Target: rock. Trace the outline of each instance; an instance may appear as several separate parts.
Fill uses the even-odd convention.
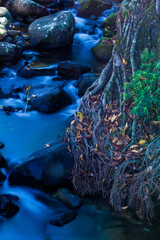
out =
[[[54,82],[53,83],[52,85],[46,85],[40,84],[31,88],[30,93],[31,98],[29,102],[30,105],[36,110],[40,112],[47,113],[52,113],[56,111],[62,107],[66,106],[72,103],[72,100],[68,93],[62,88],[62,83]]]
[[[78,96],[81,97],[85,94],[86,90],[96,81],[99,76],[100,75],[94,74],[83,74],[80,78],[76,86],[77,88],[78,86]]]
[[[97,60],[101,61],[102,62],[108,62],[110,60],[112,53],[113,48],[113,44],[111,43],[110,45],[110,41],[112,40],[104,38],[103,38],[99,41],[98,45],[97,45],[91,49],[92,54],[97,58]]]
[[[5,146],[3,142],[0,141],[0,149],[1,149]]]
[[[61,227],[62,226],[70,222],[75,219],[77,214],[76,213],[76,212],[69,210],[65,211],[59,211],[55,212],[53,216],[52,216],[50,220],[50,224]]]
[[[14,42],[14,44],[15,44],[23,48],[24,49],[30,48],[29,47],[27,43],[26,44],[26,39],[22,36],[17,36]]]
[[[20,47],[10,43],[4,42],[0,42],[0,62],[13,61],[15,62],[16,60],[20,59],[22,55],[22,50],[24,50]]]
[[[7,9],[11,12],[13,16],[22,16],[26,17],[30,16],[39,17],[45,16],[49,14],[48,10],[43,6],[31,0],[8,0],[8,2],[6,4]]]
[[[2,168],[6,166],[6,161],[2,154],[0,152],[0,168]]]
[[[101,25],[100,28],[104,29],[103,30],[103,32],[104,36],[110,38],[108,37],[113,37],[116,33],[116,21],[117,17],[116,13],[112,13]]]
[[[0,24],[2,24],[4,26],[8,26],[9,24],[9,22],[7,18],[5,17],[0,17]]]
[[[12,21],[13,20],[11,15],[7,8],[3,7],[0,7],[0,17],[5,17],[10,21]]]
[[[65,188],[61,188],[52,196],[58,199],[63,202],[66,206],[72,209],[75,209],[80,207],[82,203],[82,200],[77,196],[72,193],[72,192]]]
[[[6,179],[5,173],[4,175],[3,173],[0,169],[0,186],[2,186]]]
[[[60,62],[58,66],[58,74],[61,76],[63,76],[63,78],[68,79],[79,79],[80,75],[87,72],[91,70],[92,69],[88,66],[82,63],[75,62],[63,61],[65,62]]]
[[[37,46],[45,48],[55,48],[64,46],[72,44],[75,30],[75,20],[71,12],[65,11],[63,11],[52,15],[40,18],[33,22],[29,27],[28,31],[30,38],[30,42],[32,46]]]
[[[96,16],[100,16],[104,10],[108,9],[112,6],[106,2],[104,2],[100,0],[84,0],[86,1],[82,1],[80,8],[78,12],[78,16],[81,17],[88,18],[92,16],[92,15]]]
[[[46,68],[33,68],[29,66],[31,65],[25,65],[27,66],[23,66],[17,71],[19,72],[17,72],[19,76],[26,78],[31,78],[37,76],[53,76],[55,73],[55,69],[56,71],[55,67],[47,69],[48,68],[44,69]]]
[[[7,35],[7,30],[5,29],[0,28],[0,41],[2,41]],[[1,53],[0,52],[0,54],[1,54]]]
[[[68,182],[69,178],[71,177],[71,173],[73,166],[73,159],[72,155],[68,150],[68,143],[61,143],[61,140],[56,142],[52,142],[47,145],[45,145],[27,157],[22,164],[18,165],[11,173],[9,177],[9,181],[11,185],[24,185],[41,188],[52,187],[56,187],[64,184]]]
[[[17,199],[17,197],[15,198],[14,196],[7,194],[3,195],[0,195],[0,216],[2,216],[8,218],[12,217],[19,211],[19,207],[13,202]]]

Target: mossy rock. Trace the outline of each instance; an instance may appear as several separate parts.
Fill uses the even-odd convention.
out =
[[[107,40],[106,38],[102,38],[96,46],[91,49],[92,54],[97,58],[97,60],[101,61],[102,62],[108,62],[111,57],[112,53],[113,45],[111,45],[105,41]]]
[[[116,33],[116,21],[117,17],[116,13],[112,13],[101,25],[100,28],[104,29],[103,30],[103,35],[106,37],[113,37]]]
[[[103,28],[108,27],[114,27],[112,26],[116,27],[116,21],[117,17],[116,13],[112,13],[101,25],[100,27],[103,29]]]
[[[86,0],[81,3],[81,6],[79,10],[78,15],[80,17],[88,18],[92,16],[92,15],[96,16],[100,16],[104,10],[109,9],[111,6],[110,5],[106,3],[102,3],[102,1],[100,0]]]

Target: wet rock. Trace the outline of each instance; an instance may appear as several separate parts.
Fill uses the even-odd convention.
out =
[[[4,175],[3,173],[0,169],[0,186],[2,186],[6,179],[5,173]]]
[[[0,152],[0,168],[2,168],[6,166],[6,161],[2,154]]]
[[[86,1],[82,1],[80,8],[78,12],[78,16],[82,17],[87,18],[91,17],[92,15],[96,16],[100,16],[104,10],[108,9],[112,6],[106,2],[104,2],[100,0],[84,0]]]
[[[55,81],[62,81],[63,80],[61,76],[57,75],[53,76],[52,80]]]
[[[66,206],[70,208],[75,209],[80,207],[82,203],[82,200],[77,196],[72,193],[72,192],[65,188],[61,188],[51,197],[54,197],[58,199],[63,202]]]
[[[73,159],[72,155],[68,150],[68,144],[63,142],[62,144],[60,140],[56,142],[52,142],[47,145],[45,145],[30,155],[24,160],[22,164],[18,165],[12,172],[9,178],[10,185],[26,185],[34,187],[42,188],[51,187],[56,187],[64,184],[68,182],[71,176],[71,172],[73,165]]]
[[[96,81],[99,76],[100,75],[94,74],[83,74],[80,78],[78,82],[77,83],[76,87],[78,87],[78,96],[81,97],[85,94],[86,90]]]
[[[5,17],[10,21],[12,21],[13,20],[11,15],[7,8],[3,7],[0,7],[0,17]]]
[[[7,9],[11,12],[13,16],[23,16],[27,17],[29,16],[40,17],[45,16],[49,14],[48,10],[43,6],[31,0],[8,0],[6,4]]]
[[[91,70],[91,68],[89,66],[82,63],[74,62],[65,61],[60,63],[59,62],[58,69],[58,74],[64,78],[67,79],[79,79],[80,75],[87,72]]]
[[[52,216],[50,220],[50,224],[61,227],[62,226],[74,220],[75,219],[77,214],[76,213],[76,212],[69,210],[65,211],[60,211],[54,212],[54,215]]]
[[[45,85],[41,84],[33,87],[31,88],[30,93],[31,98],[29,102],[30,105],[36,110],[40,112],[47,113],[52,113],[58,110],[63,107],[68,105],[72,103],[72,100],[68,93],[62,88],[62,83],[59,83],[55,82],[51,85]]]
[[[0,149],[1,149],[5,146],[3,142],[0,141]]]
[[[0,41],[2,41],[7,35],[7,30],[2,28],[0,28]]]
[[[14,196],[7,194],[3,195],[0,195],[0,216],[2,216],[8,218],[12,217],[19,211],[19,207],[13,202],[18,199],[17,198],[17,197],[15,198]]]
[[[108,62],[110,60],[112,53],[113,48],[113,44],[111,43],[110,45],[110,41],[112,40],[104,38],[103,38],[99,41],[98,45],[97,45],[91,49],[92,54],[97,58],[97,60],[101,61],[102,62]]]
[[[116,21],[117,17],[116,13],[112,13],[101,25],[101,26],[99,27],[103,29],[103,33],[105,37],[113,37],[116,33]]]
[[[53,76],[55,73],[55,69],[54,67],[49,69],[45,68],[47,69],[43,68],[33,68],[28,65],[24,66],[23,66],[17,71],[19,72],[17,72],[19,76],[26,78],[31,78],[37,76]]]
[[[10,43],[4,42],[0,42],[0,62],[12,61],[16,62],[16,60],[20,59],[22,55],[22,50],[24,50],[20,47]]]
[[[32,46],[37,46],[45,48],[55,48],[64,46],[72,44],[75,30],[75,20],[71,12],[65,11],[63,11],[52,15],[40,18],[33,22],[29,27],[28,31],[30,38],[30,42]]]
[[[9,22],[7,18],[5,17],[0,17],[0,24],[2,24],[4,26],[8,26],[9,24]]]

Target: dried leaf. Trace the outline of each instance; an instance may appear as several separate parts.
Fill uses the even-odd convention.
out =
[[[37,95],[32,95],[33,98],[37,98]]]
[[[139,142],[140,145],[144,145],[146,142],[147,141],[143,139],[142,138]]]
[[[75,123],[75,119],[69,124],[72,125]]]
[[[139,77],[140,80],[147,80],[147,78],[142,76],[143,77]]]
[[[128,209],[128,206],[125,206],[121,208],[124,210]]]
[[[111,118],[111,120],[110,118],[111,122],[114,122],[117,117],[118,116],[114,114]]]
[[[46,144],[45,147],[46,148],[50,148],[51,147],[50,144]]]
[[[78,112],[77,115],[78,116],[80,121],[82,122],[84,118],[83,113],[82,112]]]

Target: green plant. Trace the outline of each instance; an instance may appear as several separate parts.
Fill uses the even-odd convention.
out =
[[[140,68],[135,74],[135,75],[131,77],[131,81],[130,82],[126,82],[124,86],[126,99],[129,99],[133,101],[133,105],[132,112],[130,112],[138,117],[144,118],[147,117],[147,119],[153,120],[159,120],[160,118],[160,64],[157,60],[156,54],[154,52],[150,52],[148,51],[150,50],[146,49],[145,50],[141,57],[141,63]]]

